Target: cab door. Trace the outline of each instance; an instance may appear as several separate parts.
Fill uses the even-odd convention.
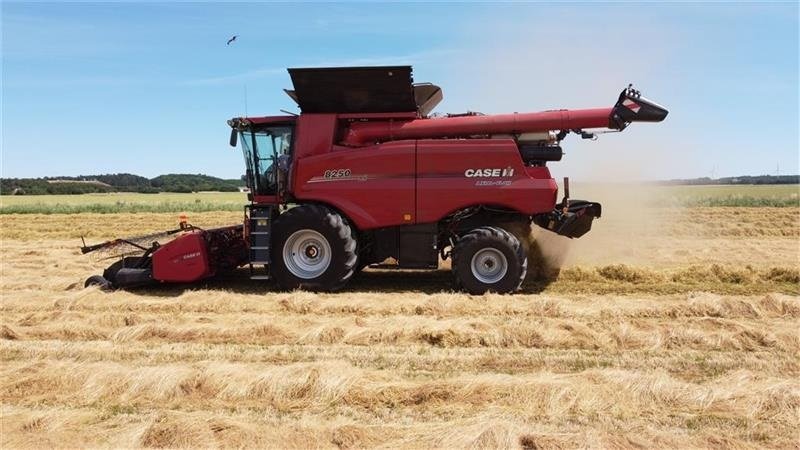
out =
[[[261,126],[243,131],[240,138],[246,166],[246,172],[247,184],[251,191],[252,198],[258,202],[270,203],[279,202],[286,190],[288,173],[293,149],[294,124],[276,124],[274,125]]]

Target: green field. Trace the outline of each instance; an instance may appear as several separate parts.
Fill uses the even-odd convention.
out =
[[[669,205],[682,206],[719,206],[752,207],[764,206],[783,207],[800,206],[800,185],[713,185],[691,186],[665,186],[655,187],[656,197],[662,197],[663,201]]]
[[[204,192],[187,194],[181,193],[160,193],[156,194],[122,193],[65,195],[7,196],[0,196],[0,213],[4,214],[27,213],[50,214],[144,212],[195,212],[218,211],[240,211],[247,202],[246,194],[237,192]]]
[[[15,214],[36,213],[40,214],[174,212],[239,211],[247,201],[246,194],[209,192],[188,194],[176,193],[142,194],[134,193],[122,193],[67,195],[0,196],[0,214]],[[573,196],[603,202],[609,198],[638,193],[649,204],[656,206],[711,206],[756,207],[764,206],[781,207],[800,207],[800,185],[718,185],[696,186],[616,185],[577,185],[573,187]]]

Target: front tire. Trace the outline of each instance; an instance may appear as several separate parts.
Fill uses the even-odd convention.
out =
[[[279,216],[275,221],[273,227],[272,264],[272,273],[279,286],[284,289],[306,289],[314,291],[334,291],[342,288],[353,275],[357,264],[357,243],[351,228],[339,214],[325,207],[317,205],[302,205],[291,209]]]
[[[498,227],[487,226],[478,228],[471,231],[460,237],[453,248],[452,257],[452,269],[457,287],[466,291],[471,294],[479,295],[490,291],[498,293],[510,293],[519,290],[527,272],[527,257],[519,240],[512,234]]]

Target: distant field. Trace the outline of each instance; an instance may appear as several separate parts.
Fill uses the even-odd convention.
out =
[[[237,192],[204,192],[191,194],[179,193],[161,193],[155,194],[123,193],[66,195],[0,196],[0,213],[7,214],[64,214],[87,213],[113,213],[180,212],[235,211],[240,211],[247,201],[246,194]]]
[[[707,186],[672,186],[656,187],[658,194],[663,196],[665,201],[677,206],[729,206],[744,207],[773,206],[777,207],[800,206],[800,185],[709,185]]]
[[[52,214],[176,212],[239,211],[247,201],[244,193],[203,192],[190,194],[174,193],[144,194],[128,193],[66,195],[0,196],[0,214]],[[783,207],[800,206],[800,185],[742,185],[708,186],[596,185],[577,185],[573,187],[573,197],[602,201],[606,195],[617,196],[620,191],[635,191],[647,200],[645,204],[655,206],[682,206]]]

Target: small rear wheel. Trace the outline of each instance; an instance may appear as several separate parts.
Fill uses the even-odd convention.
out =
[[[333,291],[342,288],[355,272],[358,258],[356,252],[357,243],[350,227],[339,214],[325,207],[317,205],[302,205],[291,209],[279,216],[273,226],[272,269],[273,275],[279,286],[285,289],[306,289],[316,291]]]
[[[460,288],[472,294],[482,294],[490,291],[498,293],[510,293],[519,289],[527,273],[527,258],[519,239],[512,234],[498,227],[487,227],[476,228],[462,236],[455,244],[452,255],[452,268],[456,284]]]
[[[95,275],[88,278],[85,282],[84,288],[96,286],[103,290],[111,290],[111,283],[107,279],[99,275]]]

